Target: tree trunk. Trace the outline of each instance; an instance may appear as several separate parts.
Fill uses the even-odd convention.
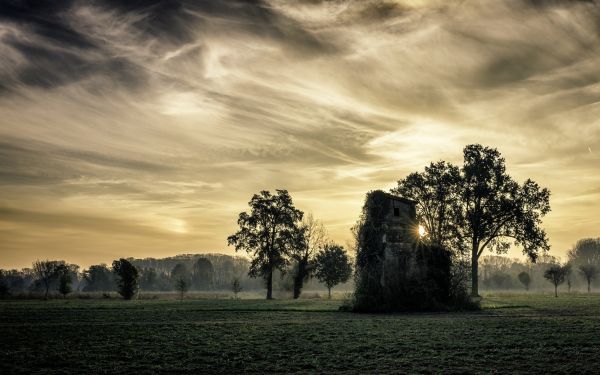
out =
[[[272,298],[272,286],[273,276],[273,272],[274,271],[270,270],[267,277],[267,295],[266,299],[269,300],[273,299]]]
[[[557,298],[558,297],[557,292],[557,286],[555,283],[555,297]]]
[[[478,290],[478,267],[477,248],[478,247],[474,246],[472,252],[472,260],[471,264],[472,268],[472,285],[471,296],[474,297],[479,297]]]
[[[588,286],[588,294],[590,293],[591,289],[590,287],[591,281],[590,279],[587,280]]]
[[[296,274],[294,278],[293,295],[293,299],[298,299],[301,293],[301,291],[306,274],[306,270],[307,262],[306,263],[303,259],[298,262],[298,269]]]
[[[300,295],[301,291],[301,286],[302,282],[298,274],[294,278],[293,295],[293,299],[298,299]]]
[[[331,287],[328,287],[328,299],[331,299]]]

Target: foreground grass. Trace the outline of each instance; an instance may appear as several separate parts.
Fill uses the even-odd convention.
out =
[[[341,301],[313,300],[249,300],[139,301],[101,300],[0,301],[0,373],[53,373],[128,372],[139,373],[172,372],[221,373],[324,373],[331,372],[354,373],[467,373],[598,373],[600,369],[600,295],[574,295],[555,298],[549,295],[487,295],[482,311],[473,313],[372,315],[337,311]]]

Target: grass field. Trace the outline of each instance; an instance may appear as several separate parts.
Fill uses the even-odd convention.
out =
[[[315,300],[204,300],[182,301],[156,300],[131,301],[111,300],[0,301],[0,374],[120,372],[142,373],[165,372],[226,373],[432,373],[563,373],[567,374],[600,373],[600,295],[563,295],[556,299],[550,295],[499,295],[484,297],[482,311],[470,313],[367,315],[337,311],[341,301]]]

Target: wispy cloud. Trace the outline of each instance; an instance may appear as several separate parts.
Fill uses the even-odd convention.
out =
[[[252,194],[262,189],[288,188],[301,206],[331,225],[330,235],[344,243],[367,190],[390,187],[407,173],[441,158],[460,163],[461,149],[467,143],[478,142],[497,147],[507,158],[509,171],[521,180],[529,176],[553,190],[553,211],[546,221],[552,244],[559,254],[580,236],[598,235],[600,204],[592,192],[600,185],[598,150],[600,142],[600,8],[596,1],[533,1],[517,0],[465,2],[403,0],[209,1],[73,1],[35,3],[20,0],[0,3],[0,189],[2,266],[26,264],[44,248],[47,254],[86,264],[119,255],[172,254],[182,251],[225,251],[225,237],[235,229],[235,219]]]

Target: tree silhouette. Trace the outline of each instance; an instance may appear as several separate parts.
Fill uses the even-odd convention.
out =
[[[332,244],[328,244],[315,256],[315,276],[328,287],[328,298],[331,299],[331,289],[338,284],[347,281],[350,277],[352,273],[352,267],[348,255],[342,246]]]
[[[59,283],[58,288],[59,293],[61,293],[65,299],[67,294],[71,293],[72,290],[71,286],[72,282],[71,271],[68,266],[64,264],[57,265],[56,271],[58,278]]]
[[[506,252],[512,243],[523,248],[523,252],[534,261],[540,251],[548,251],[549,247],[545,231],[540,227],[542,218],[550,211],[549,198],[549,191],[540,187],[533,181],[528,179],[521,185],[514,181],[506,172],[505,161],[496,149],[476,144],[466,146],[463,151],[464,161],[462,169],[445,162],[431,163],[422,173],[413,173],[398,182],[398,185],[392,192],[417,201],[417,218],[425,228],[427,235],[423,240],[431,244],[453,250],[454,254],[471,254],[471,296],[478,296],[478,273],[479,259],[486,248],[501,253]]]
[[[278,269],[283,271],[288,262],[286,257],[290,252],[292,247],[297,246],[299,227],[299,223],[303,216],[303,212],[295,208],[289,193],[285,190],[277,190],[277,194],[273,195],[268,191],[263,191],[253,196],[249,203],[250,213],[243,212],[239,214],[238,223],[240,228],[238,232],[228,237],[228,244],[235,246],[236,251],[244,250],[253,256],[248,275],[252,277],[263,277],[266,283],[267,291],[267,299],[272,299],[273,272]]]
[[[579,266],[579,270],[582,276],[586,279],[587,283],[587,288],[589,294],[591,290],[591,283],[594,278],[598,275],[598,267],[592,264],[587,264]]]
[[[232,282],[231,288],[233,293],[234,293],[234,298],[237,299],[238,299],[238,294],[242,291],[242,287],[240,281],[241,280],[237,277],[235,277]]]
[[[176,290],[180,293],[180,300],[183,300],[184,296],[187,291],[189,286],[188,283],[184,277],[180,276],[179,276],[175,282],[175,286]]]
[[[45,293],[44,295],[44,299],[47,299],[51,285],[57,276],[57,268],[59,264],[57,261],[42,261],[38,260],[33,263],[33,270],[38,280],[44,288]]]
[[[524,254],[535,260],[540,251],[548,251],[549,247],[546,233],[541,227],[541,218],[550,211],[549,198],[551,192],[529,179],[521,186],[506,173],[505,161],[497,150],[479,145],[469,145],[464,148],[464,164],[461,170],[462,178],[460,193],[460,209],[452,216],[456,219],[454,228],[459,237],[459,249],[471,252],[471,264],[472,296],[478,296],[478,260],[484,250],[489,249],[502,253],[507,251],[512,242],[522,247]]]
[[[552,265],[549,269],[544,272],[544,278],[550,281],[554,285],[555,289],[555,297],[558,297],[557,290],[558,286],[564,282],[567,271],[568,271],[566,267],[561,266],[557,264],[558,265]]]
[[[138,283],[139,273],[136,267],[131,264],[127,259],[121,258],[121,259],[113,261],[113,271],[117,277],[117,285],[119,294],[126,300],[130,300],[134,296],[138,289]]]
[[[191,277],[190,271],[187,265],[183,263],[177,263],[173,268],[171,271],[170,276],[172,285],[175,287],[177,283],[178,283],[180,279],[184,280],[189,287],[189,281]]]
[[[302,238],[298,239],[295,246],[291,248],[290,257],[294,260],[293,283],[293,299],[299,298],[303,286],[310,276],[313,266],[311,263],[316,252],[324,247],[326,240],[326,232],[322,223],[314,218],[310,213],[303,219],[299,233]]]

